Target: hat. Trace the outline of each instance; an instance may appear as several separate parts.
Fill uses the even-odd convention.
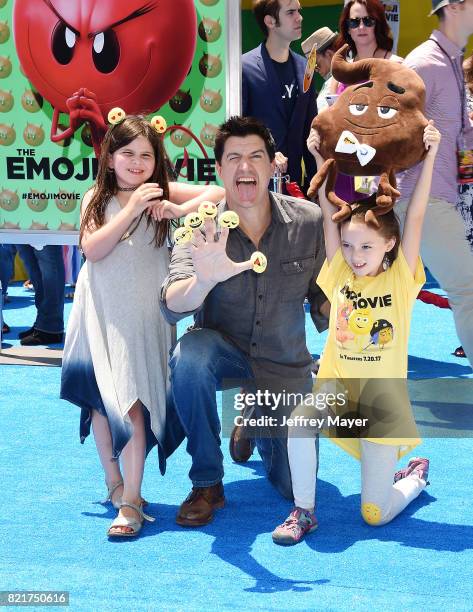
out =
[[[334,32],[328,27],[322,27],[314,32],[306,39],[301,43],[301,47],[304,54],[310,53],[315,44],[316,46],[316,51],[322,53],[333,43],[335,39],[338,35],[338,32]]]
[[[433,15],[435,12],[441,8],[450,4],[456,4],[464,2],[464,0],[432,0],[432,10],[429,14],[429,16]]]

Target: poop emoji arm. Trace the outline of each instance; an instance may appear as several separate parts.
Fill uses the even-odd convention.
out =
[[[384,172],[381,174],[378,186],[376,201],[378,207],[381,208],[387,207],[392,208],[396,199],[400,197],[400,192],[396,189],[397,184],[395,172],[392,168],[389,172]]]
[[[326,180],[325,194],[330,204],[340,209],[337,213],[334,214],[334,220],[342,220],[346,218],[350,215],[350,208],[348,204],[335,193],[334,189],[336,178],[338,174],[337,169],[337,162],[333,159],[329,159],[324,161],[320,169],[311,181],[308,193],[309,197],[315,196],[325,180]]]
[[[316,174],[312,179],[308,191],[308,196],[311,198],[316,197],[319,190],[326,180],[325,194],[330,204],[339,209],[339,212],[334,213],[334,217],[342,219],[348,217],[350,213],[350,206],[334,192],[334,186],[338,172],[336,160],[332,157],[324,159],[321,153],[321,141],[320,136],[317,130],[317,122],[314,120],[307,142],[307,148],[313,155],[316,161],[318,170]]]

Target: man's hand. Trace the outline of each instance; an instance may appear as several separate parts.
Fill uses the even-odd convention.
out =
[[[287,172],[287,168],[288,158],[279,151],[275,153],[275,162],[277,170],[283,174]]]
[[[193,262],[195,275],[198,282],[208,287],[212,287],[221,282],[223,282],[240,273],[253,267],[251,260],[239,263],[234,262],[226,255],[226,246],[229,233],[229,228],[223,228],[220,233],[218,240],[215,240],[216,234],[216,223],[212,220],[206,220],[204,225],[205,235],[200,231],[194,231],[190,249]]]

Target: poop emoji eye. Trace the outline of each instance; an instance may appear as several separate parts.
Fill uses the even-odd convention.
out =
[[[360,104],[350,104],[349,106],[349,110],[351,114],[358,116],[364,114],[368,109],[368,105],[359,103]]]
[[[389,119],[393,117],[398,113],[397,109],[386,106],[378,106],[377,110],[379,117],[385,119]]]

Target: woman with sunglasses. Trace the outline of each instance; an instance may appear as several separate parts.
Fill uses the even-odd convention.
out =
[[[402,58],[392,53],[393,39],[389,25],[386,18],[384,6],[380,0],[350,0],[343,9],[340,19],[339,26],[340,35],[337,40],[338,49],[345,44],[349,44],[352,57],[355,61],[372,57],[384,59],[391,59],[402,62]]]
[[[340,33],[336,41],[336,47],[340,48],[345,44],[349,44],[351,57],[353,61],[374,57],[402,62],[402,58],[392,53],[393,43],[393,37],[386,18],[384,6],[380,0],[350,0],[344,7],[339,22],[339,29]],[[360,199],[360,193],[355,190],[355,179],[339,173],[335,187],[336,194],[346,201],[351,202]],[[345,85],[333,79],[331,85],[331,93],[340,94],[345,89]],[[374,188],[374,181],[368,181]]]

